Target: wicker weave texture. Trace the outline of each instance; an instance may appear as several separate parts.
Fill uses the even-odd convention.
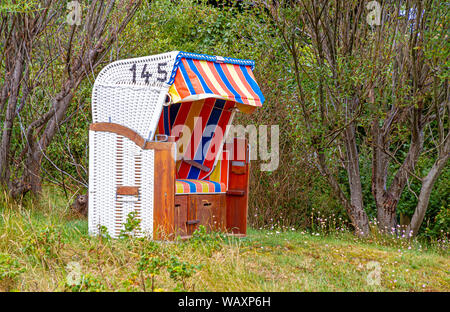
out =
[[[126,233],[138,236],[147,235],[151,237],[153,232],[153,210],[154,170],[154,150],[143,150],[130,140],[114,133],[89,131],[90,145],[89,206],[89,232],[93,235],[98,235],[101,227],[105,227],[110,237],[117,238],[125,230],[124,226],[130,213],[135,212],[137,217],[141,222],[139,229],[132,233]],[[116,191],[119,186],[131,186],[139,188],[138,195],[118,195]],[[103,151],[110,149],[107,153]]]
[[[151,237],[153,233],[154,152],[154,150],[143,150],[128,138],[113,133],[96,131],[89,131],[89,232],[93,235],[98,235],[101,227],[105,227],[109,235],[114,238],[118,237],[124,229],[124,225],[130,212],[136,212],[137,218],[141,220],[140,229],[133,234],[137,236],[147,235]],[[148,140],[152,140],[155,133],[156,128],[169,87],[168,83],[178,52],[174,51],[169,53],[114,62],[106,66],[99,74],[94,84],[92,99],[92,118],[94,123],[103,122],[110,122],[120,124],[133,130]],[[117,195],[116,191],[119,186],[128,186],[137,187],[139,191],[138,195]]]
[[[170,74],[174,65],[177,53],[177,51],[158,55],[113,62],[105,67],[98,76],[94,84],[92,99],[92,119],[94,123],[101,122],[111,122],[121,124],[130,128],[137,132],[143,137],[148,139],[152,139],[165,101],[169,86],[167,83],[170,78]]]

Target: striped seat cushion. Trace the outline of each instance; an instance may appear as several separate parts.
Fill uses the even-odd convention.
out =
[[[223,193],[226,191],[226,187],[224,183],[221,183],[213,181],[209,181],[190,179],[176,179],[176,194],[182,194],[205,193]]]

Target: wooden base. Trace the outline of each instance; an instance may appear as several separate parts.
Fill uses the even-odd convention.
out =
[[[201,225],[205,226],[207,231],[222,231],[234,236],[241,237],[246,235],[247,207],[247,196],[239,191],[228,194],[203,194],[175,195],[174,212],[174,232],[175,236],[188,237],[194,233]]]
[[[221,231],[233,234],[238,237],[245,236],[247,228],[247,218],[249,170],[250,166],[247,140],[236,139],[230,144],[225,146],[234,156],[230,161],[227,193],[209,194],[175,194],[175,163],[169,161],[168,151],[158,151],[155,163],[155,181],[159,181],[157,190],[155,187],[155,203],[154,222],[155,228],[161,229],[169,240],[179,236],[187,238],[191,235],[202,225],[209,231]],[[154,235],[156,240],[160,235]]]
[[[192,235],[194,231],[198,229],[200,225],[204,225],[207,230],[224,231],[226,226],[226,199],[225,194],[191,194],[187,195],[175,195],[174,216],[175,216],[174,220],[175,234],[182,236]]]
[[[229,233],[225,233],[226,236],[240,238],[246,237],[246,234],[237,234]],[[181,240],[187,240],[191,238],[193,236],[191,235],[187,235],[183,236],[179,236],[177,237]]]

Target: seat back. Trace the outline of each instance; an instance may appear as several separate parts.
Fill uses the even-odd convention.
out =
[[[177,143],[177,179],[204,179],[211,174],[218,160],[218,155],[222,151],[227,127],[231,123],[234,112],[235,102],[212,98],[208,98],[202,100],[172,104],[164,107],[158,125],[158,133],[174,136]]]

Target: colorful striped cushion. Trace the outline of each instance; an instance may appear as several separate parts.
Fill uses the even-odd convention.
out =
[[[182,194],[205,193],[222,193],[226,192],[226,188],[225,184],[217,182],[191,179],[176,179],[176,194]]]

